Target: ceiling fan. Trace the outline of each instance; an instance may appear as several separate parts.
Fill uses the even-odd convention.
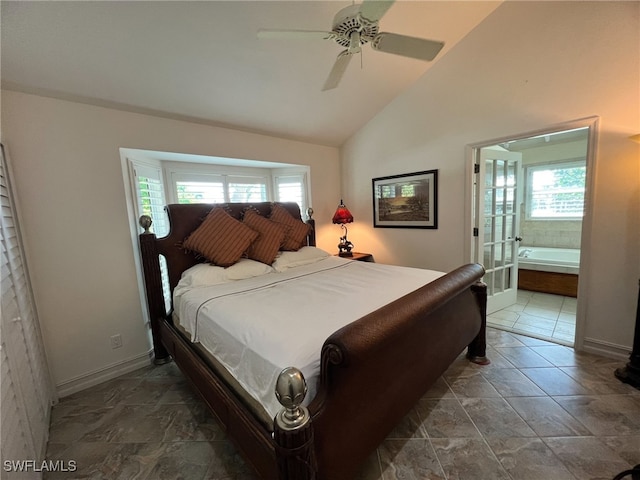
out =
[[[355,4],[342,9],[335,15],[331,31],[286,30],[262,29],[258,31],[258,38],[311,39],[329,39],[346,48],[338,56],[326,80],[322,90],[329,90],[337,87],[353,55],[361,52],[361,46],[370,42],[373,49],[379,51],[427,61],[433,60],[444,46],[444,42],[430,40],[393,33],[379,32],[378,22],[393,4],[395,0],[364,0],[362,4]]]

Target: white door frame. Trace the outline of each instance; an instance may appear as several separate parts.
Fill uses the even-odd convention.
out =
[[[473,246],[473,236],[474,220],[473,216],[474,194],[474,165],[476,158],[476,150],[505,142],[574,129],[588,127],[588,140],[586,160],[587,166],[585,189],[585,208],[582,226],[580,259],[575,339],[574,348],[578,351],[583,350],[587,312],[586,303],[589,279],[591,242],[593,229],[592,222],[596,172],[598,167],[597,162],[597,144],[599,129],[599,117],[592,116],[525,133],[507,136],[470,144],[465,147],[465,202],[464,257],[467,261],[472,262],[474,257]]]

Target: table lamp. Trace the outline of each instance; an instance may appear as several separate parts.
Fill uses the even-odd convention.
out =
[[[338,245],[340,257],[352,257],[353,255],[351,251],[354,245],[347,239],[347,228],[345,225],[348,223],[352,223],[354,219],[352,215],[341,199],[339,206],[337,208],[332,220],[333,224],[340,224],[344,231],[344,236],[340,236],[340,242]]]

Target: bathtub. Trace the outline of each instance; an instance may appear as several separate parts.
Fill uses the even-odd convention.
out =
[[[518,256],[518,288],[573,297],[577,296],[577,288],[579,271],[580,249],[572,249],[541,247],[530,247],[520,246]]]
[[[579,274],[580,249],[553,248],[545,247],[530,247],[520,246],[518,256],[519,268],[523,269],[561,273],[565,273],[577,275]]]

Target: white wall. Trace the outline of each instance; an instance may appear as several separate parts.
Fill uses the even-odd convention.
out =
[[[14,167],[16,192],[24,219],[23,232],[39,315],[50,354],[50,363],[57,386],[66,394],[138,361],[145,361],[149,346],[147,328],[144,324],[136,275],[120,157],[121,147],[310,165],[315,216],[318,221],[318,245],[333,250],[338,235],[330,221],[339,198],[339,154],[337,149],[238,131],[142,115],[4,90],[2,98],[2,139]],[[110,348],[109,336],[122,334],[123,347],[115,350]]]
[[[465,145],[531,132],[565,122],[595,115],[600,116],[592,227],[588,234],[591,247],[587,260],[591,275],[583,279],[586,294],[581,344],[614,352],[632,343],[640,264],[640,146],[627,138],[640,132],[640,2],[506,2],[432,67],[413,87],[397,98],[347,142],[342,151],[343,197],[357,221],[349,232],[357,250],[373,252],[378,261],[448,270],[469,259],[465,252]],[[373,229],[371,178],[439,168],[439,228],[435,230]]]

